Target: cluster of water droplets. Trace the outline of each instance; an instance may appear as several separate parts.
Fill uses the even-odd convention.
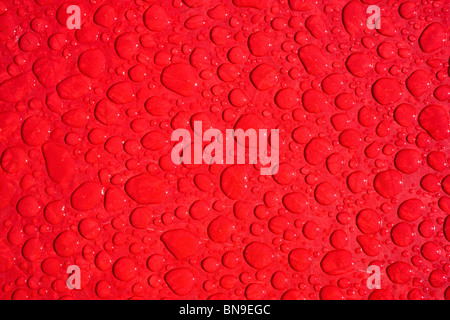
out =
[[[161,298],[222,299],[449,299],[450,245],[449,106],[449,5],[444,1],[376,1],[249,0],[77,1],[62,3],[51,0],[0,0],[0,297],[6,299],[157,299]],[[182,127],[193,133],[193,121],[202,121],[203,129],[280,129],[280,166],[275,176],[259,176],[259,165],[175,165],[171,159],[171,132]],[[381,29],[368,29],[366,9],[371,3],[381,7]],[[67,29],[67,7],[73,3],[81,8],[81,29]],[[78,265],[81,270],[81,289],[70,290],[66,285],[68,265]],[[381,271],[381,289],[367,288],[368,266],[377,264]]]

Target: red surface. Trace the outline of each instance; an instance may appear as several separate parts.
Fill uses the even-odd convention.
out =
[[[347,1],[271,0],[77,1],[66,3],[50,0],[0,1],[0,298],[5,299],[162,299],[449,299],[450,252],[449,99],[449,7],[447,1]],[[178,128],[192,128],[194,120],[203,122],[203,128],[280,129],[280,166],[276,176],[259,176],[259,165],[174,165],[171,160],[171,133]],[[81,6],[82,29],[68,30],[66,8],[70,3]],[[66,288],[68,265],[80,266],[83,285],[79,291]],[[381,30],[367,28],[367,7],[373,3],[381,7]],[[381,290],[371,290],[366,286],[369,264],[381,267]]]

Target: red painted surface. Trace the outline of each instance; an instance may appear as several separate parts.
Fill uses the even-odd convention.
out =
[[[450,254],[449,101],[449,4],[445,1],[376,1],[246,0],[78,1],[28,0],[0,2],[0,299],[449,299]],[[280,129],[280,165],[275,176],[260,176],[260,165],[174,164],[169,156],[175,143],[170,138],[174,129],[186,128],[193,134],[193,121],[202,121],[203,129]],[[381,8],[381,29],[368,29],[366,8],[373,3]],[[66,27],[68,5],[78,5],[81,10],[81,30]],[[68,265],[80,266],[81,289],[70,290],[66,285]],[[381,289],[367,288],[369,265],[380,266]]]

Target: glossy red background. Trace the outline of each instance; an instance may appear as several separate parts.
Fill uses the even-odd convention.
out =
[[[449,299],[450,246],[449,107],[449,7],[447,1],[396,1],[222,0],[102,1],[0,0],[0,299]],[[194,121],[202,121],[204,129],[280,129],[280,169],[274,177],[259,175],[260,165],[173,165],[170,156],[174,143],[169,140],[174,129],[192,129]],[[68,29],[66,7],[73,4],[81,8],[81,30]],[[69,265],[80,266],[82,289],[70,290],[66,285]],[[368,29],[366,9],[374,4],[381,8],[381,29]],[[368,266],[380,266],[381,289],[367,288]]]

